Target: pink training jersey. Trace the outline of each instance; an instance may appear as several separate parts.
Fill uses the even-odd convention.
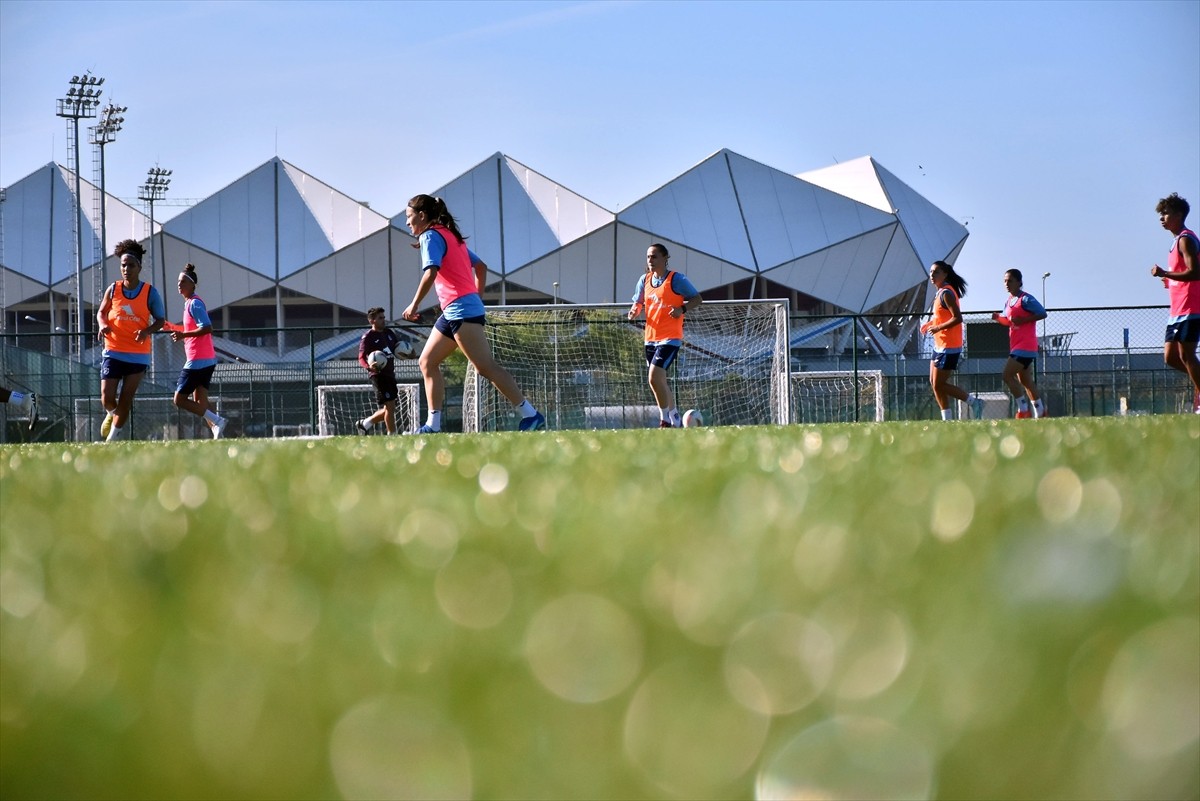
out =
[[[1200,280],[1190,281],[1179,281],[1167,278],[1170,303],[1169,315],[1173,318],[1186,318],[1200,314]],[[1200,246],[1200,240],[1195,233],[1184,228],[1176,238],[1168,256],[1168,272],[1182,272],[1186,270],[1180,243],[1184,237],[1189,237]]]
[[[452,231],[439,224],[434,224],[424,235],[435,232],[442,237],[446,245],[446,252],[435,278],[435,288],[439,303],[443,310],[460,297],[478,293],[479,289],[476,283],[475,272],[466,244],[459,241]]]
[[[192,362],[204,360],[212,360],[216,358],[212,335],[211,333],[196,337],[189,337],[184,340],[185,353],[188,362]],[[203,326],[192,314],[193,304],[198,301],[203,309],[205,303],[194,293],[184,304],[183,323],[183,331],[191,331],[199,329]]]
[[[1038,351],[1037,326],[1028,321],[1021,325],[1009,327],[1010,352],[1026,355],[1036,355]],[[1025,298],[1033,298],[1027,293],[1022,292],[1015,296],[1010,296],[1005,305],[1003,316],[1011,321],[1016,317],[1020,318],[1028,315],[1024,303]]]

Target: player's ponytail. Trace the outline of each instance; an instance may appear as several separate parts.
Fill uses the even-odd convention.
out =
[[[411,199],[408,206],[418,213],[424,213],[431,222],[442,226],[450,230],[455,236],[460,244],[465,242],[465,238],[462,234],[455,219],[450,213],[443,199],[425,194],[420,194]]]
[[[945,283],[951,286],[960,298],[965,297],[967,290],[967,282],[963,277],[956,273],[953,266],[944,260],[934,261],[932,266],[945,274]]]
[[[189,263],[185,265],[185,269],[181,272],[180,277],[189,280],[194,286],[198,284],[198,278],[194,264]]]

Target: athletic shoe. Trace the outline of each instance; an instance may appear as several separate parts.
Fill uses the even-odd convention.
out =
[[[673,428],[674,426],[669,421],[665,420],[660,420],[659,428]]]
[[[211,426],[213,439],[216,440],[222,438],[225,430],[228,423],[228,419],[223,417],[218,417],[217,422]]]
[[[31,393],[28,398],[30,412],[29,417],[28,430],[32,432],[39,421],[39,413],[37,399],[35,394]]]
[[[435,429],[430,426],[426,424],[421,426],[415,433],[418,434],[432,434],[441,433],[439,429]]]
[[[1015,419],[1029,419],[1033,417],[1033,413],[1027,409],[1022,410],[1020,409],[1016,412]]]
[[[519,425],[519,431],[534,431],[546,428],[546,418],[540,411],[532,417],[522,419]]]
[[[111,412],[108,412],[100,428],[101,439],[107,439],[111,430],[113,422],[113,416]]]
[[[969,404],[973,419],[983,419],[983,400],[977,397],[970,401]]]
[[[1194,401],[1194,413],[1200,414],[1200,391],[1197,391]]]
[[[355,420],[355,427],[358,433],[362,435],[366,435],[369,433],[369,429],[365,426],[362,420]]]

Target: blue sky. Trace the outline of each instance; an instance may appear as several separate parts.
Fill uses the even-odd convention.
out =
[[[1147,272],[1172,244],[1153,211],[1158,198],[1176,190],[1197,207],[1188,222],[1200,227],[1200,2],[718,2],[35,2],[3,0],[0,4],[0,185],[8,186],[51,161],[66,162],[66,123],[53,112],[71,77],[87,70],[106,78],[103,98],[129,107],[124,130],[106,151],[108,191],[133,198],[151,165],[173,169],[170,197],[205,198],[276,155],[387,215],[398,214],[410,196],[439,187],[499,150],[612,211],[622,209],[724,147],[792,174],[869,154],[972,232],[957,266],[972,284],[965,309],[996,309],[1003,301],[1002,272],[1019,266],[1038,296],[1044,271],[1050,307],[1165,304],[1165,291]],[[84,177],[91,177],[90,146],[84,153]]]

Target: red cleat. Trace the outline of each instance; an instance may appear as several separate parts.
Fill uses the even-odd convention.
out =
[[[1029,419],[1033,416],[1031,410],[1017,410],[1015,417],[1017,419]]]

